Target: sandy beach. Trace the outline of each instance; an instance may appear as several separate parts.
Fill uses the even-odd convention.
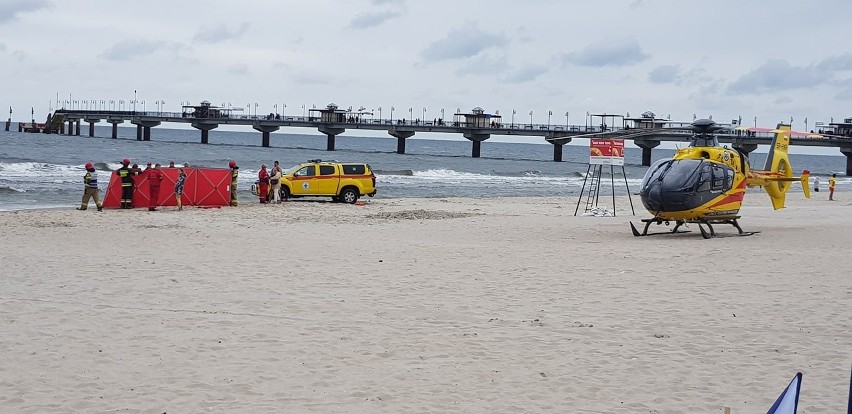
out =
[[[630,215],[626,197],[618,200],[618,217],[574,217],[575,198],[413,199],[372,199],[362,206],[300,201],[273,205],[244,204],[236,208],[90,211],[54,210],[0,213],[0,333],[0,412],[29,413],[378,413],[722,413],[726,405],[736,413],[765,413],[796,372],[804,373],[799,413],[840,413],[846,408],[852,352],[852,282],[848,249],[852,241],[852,204],[843,193],[832,203],[824,193],[809,201],[791,191],[786,209],[774,213],[765,193],[749,190],[740,224],[757,235],[703,240],[694,225],[687,234],[635,238],[626,222],[647,216],[636,196],[636,217]],[[734,234],[732,226],[718,226],[719,233]]]

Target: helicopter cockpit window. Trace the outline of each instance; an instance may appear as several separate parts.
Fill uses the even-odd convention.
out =
[[[657,161],[651,165],[646,173],[642,183],[641,188],[645,188],[649,182],[655,181],[660,179],[661,175],[671,166],[672,160],[668,159],[662,159]]]
[[[696,191],[701,192],[705,192],[711,190],[712,172],[711,167],[708,163],[704,163],[702,166],[698,182],[696,187]]]
[[[694,189],[703,161],[699,159],[681,159],[672,161],[670,168],[662,172],[662,189],[666,191],[691,191]]]
[[[726,176],[725,169],[718,165],[713,165],[713,181],[712,190],[723,190],[725,186]]]

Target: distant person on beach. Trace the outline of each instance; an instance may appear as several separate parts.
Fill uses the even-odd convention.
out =
[[[134,163],[131,169],[132,176],[133,175],[139,175],[143,172],[142,171],[138,164]]]
[[[170,160],[169,163],[168,169],[169,168],[175,168],[175,165],[174,161]]]
[[[95,203],[98,211],[102,211],[102,205],[100,201],[98,190],[97,172],[92,163],[90,162],[85,164],[86,173],[84,176],[84,183],[85,187],[81,205],[77,210],[87,210],[90,198],[94,198]]]
[[[183,165],[184,168],[190,168],[190,167],[189,163],[185,162]]]
[[[165,175],[161,172],[161,166],[158,162],[154,167],[146,173],[149,186],[149,211],[156,211],[159,199],[160,187]]]
[[[146,167],[144,171],[148,171],[152,169],[152,164],[149,160],[146,165]]]
[[[260,170],[258,174],[258,192],[259,200],[261,204],[266,204],[269,191],[270,176],[269,175],[266,164],[262,164]]]
[[[178,168],[178,177],[175,184],[175,194],[178,211],[182,211],[182,195],[184,188],[186,178],[186,174],[183,168]]]
[[[272,170],[270,178],[271,191],[272,195],[272,200],[277,204],[281,202],[280,196],[281,184],[282,172],[280,166],[278,165],[278,161],[275,161],[275,165]]]
[[[814,190],[815,192],[819,192],[819,187],[820,181],[819,177],[815,177],[814,182]]]
[[[130,160],[125,158],[122,162],[122,167],[115,171],[121,180],[122,194],[120,202],[122,209],[128,209],[133,208],[132,203],[133,193],[134,187],[133,174],[129,167]]]
[[[835,190],[836,184],[836,173],[834,173],[829,180],[829,201],[834,201],[833,199],[833,195]]]
[[[229,162],[229,166],[231,169],[231,174],[230,197],[230,202],[231,206],[238,206],[237,193],[237,188],[239,168],[234,160]]]

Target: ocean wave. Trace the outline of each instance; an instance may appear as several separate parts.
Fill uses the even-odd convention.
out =
[[[0,186],[0,194],[11,194],[26,193],[26,190],[10,186]]]
[[[373,170],[373,172],[377,175],[391,175],[408,176],[412,176],[414,175],[414,171],[409,169],[405,169],[401,170]]]
[[[30,162],[17,162],[15,163],[0,163],[0,179],[58,183],[71,182],[77,182],[81,180],[85,170],[83,165],[73,165]]]

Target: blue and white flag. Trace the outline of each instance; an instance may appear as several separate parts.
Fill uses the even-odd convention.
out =
[[[778,398],[766,414],[796,414],[797,410],[802,374],[798,372],[790,383]]]

